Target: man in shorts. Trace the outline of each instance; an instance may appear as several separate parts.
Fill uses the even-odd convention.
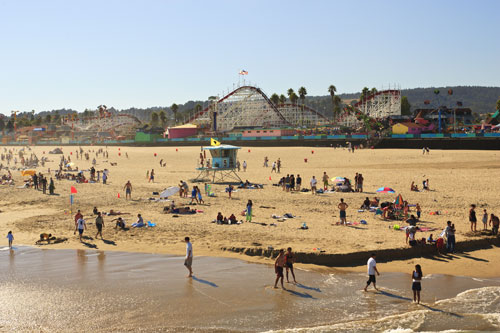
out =
[[[275,266],[276,278],[274,288],[277,288],[278,281],[281,279],[281,283],[282,289],[286,289],[284,287],[283,280],[284,276],[283,274],[283,270],[285,263],[285,257],[284,250],[280,248],[279,254],[275,261]]]
[[[380,275],[379,271],[377,270],[375,258],[376,258],[376,254],[372,253],[370,258],[367,263],[367,267],[369,278],[365,287],[364,290],[366,292],[368,287],[372,282],[374,287],[378,292],[378,290],[376,286],[376,281],[375,274]]]
[[[85,221],[82,216],[77,220],[76,225],[75,232],[74,232],[75,234],[78,229],[79,235],[80,242],[82,242],[82,236],[85,229],[86,231],[86,225]]]
[[[311,191],[313,195],[317,193],[316,192],[317,181],[315,177],[316,176],[313,176],[310,182],[311,190]]]
[[[95,237],[97,240],[97,236],[100,235],[102,240],[103,238],[102,233],[102,229],[104,225],[103,216],[102,218],[101,212],[98,212],[95,221],[96,226],[97,230],[97,232]]]
[[[343,198],[341,198],[340,201],[341,201],[338,206],[338,207],[340,211],[340,224],[347,224],[346,217],[346,210],[348,207],[349,206],[345,203]]]
[[[326,170],[323,175],[323,179],[322,177],[323,183],[323,188],[325,192],[328,188],[329,182],[329,177],[326,172]]]
[[[192,245],[189,237],[185,237],[186,249],[186,256],[184,264],[188,270],[190,272],[189,273],[188,277],[192,277],[192,268],[193,254]]]
[[[124,187],[124,188],[126,192],[126,199],[131,199],[131,195],[132,187],[130,180],[128,180]]]

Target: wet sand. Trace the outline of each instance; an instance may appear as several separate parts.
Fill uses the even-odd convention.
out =
[[[182,257],[164,255],[86,250],[48,250],[20,247],[12,251],[2,247],[0,254],[0,305],[0,331],[97,332],[159,332],[167,331],[182,332],[246,332],[291,330],[295,332],[365,332],[391,330],[403,328],[413,331],[437,331],[447,329],[496,331],[500,329],[500,279],[482,279],[428,274],[423,281],[422,305],[411,304],[410,278],[408,274],[382,272],[377,282],[382,292],[361,292],[366,280],[365,273],[346,273],[332,269],[322,273],[297,269],[298,285],[286,284],[287,290],[273,289],[274,271],[271,265],[250,263],[235,259],[194,256],[194,279],[187,279]]]

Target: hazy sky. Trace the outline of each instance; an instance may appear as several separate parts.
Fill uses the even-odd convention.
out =
[[[306,87],[310,95],[326,95],[329,84],[335,84],[339,93],[360,91],[363,86],[382,88],[397,83],[403,88],[451,85],[473,85],[500,86],[500,1],[492,0],[372,1],[271,1],[204,0],[196,1],[137,1],[0,0],[0,113],[9,114],[11,110],[40,111],[66,107],[81,111],[103,104],[117,108],[163,106],[219,95],[239,81],[238,71],[245,68],[250,74],[244,78],[255,83],[267,93],[285,93],[288,88]]]

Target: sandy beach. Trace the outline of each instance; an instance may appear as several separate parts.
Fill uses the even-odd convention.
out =
[[[500,175],[500,153],[493,151],[431,151],[429,155],[422,155],[422,150],[359,150],[351,154],[346,149],[293,147],[281,148],[242,148],[239,152],[239,160],[248,164],[247,172],[238,172],[243,180],[263,184],[265,189],[237,189],[230,200],[224,190],[227,185],[213,185],[216,197],[204,196],[205,204],[190,206],[190,198],[171,197],[178,204],[183,204],[204,212],[191,215],[175,216],[161,213],[170,202],[156,202],[147,199],[154,197],[153,192],[159,192],[184,180],[192,187],[190,180],[198,175],[197,166],[200,147],[163,148],[159,147],[107,147],[109,159],[98,158],[96,170],[110,169],[108,184],[80,184],[67,180],[55,181],[57,196],[44,195],[39,191],[6,186],[0,186],[1,205],[0,228],[4,234],[12,229],[16,244],[33,245],[42,232],[69,238],[67,242],[42,247],[58,249],[66,248],[173,254],[183,254],[186,248],[182,240],[188,234],[192,239],[197,255],[226,256],[268,262],[266,258],[249,257],[220,250],[224,247],[257,248],[282,248],[290,246],[297,252],[334,254],[409,247],[405,244],[405,232],[392,229],[393,224],[405,224],[400,221],[385,221],[369,212],[357,212],[365,197],[378,197],[383,201],[393,201],[398,193],[411,204],[419,203],[422,208],[421,226],[437,230],[416,234],[419,238],[439,234],[449,219],[454,222],[457,229],[457,241],[478,239],[484,235],[469,232],[468,207],[473,203],[477,205],[478,229],[482,228],[481,218],[484,207],[491,213],[499,214],[498,190]],[[500,276],[500,258],[495,248],[438,260],[424,261],[432,272],[459,275]],[[308,187],[312,175],[320,180],[325,170],[330,178],[339,176],[353,178],[356,171],[364,175],[364,193],[333,193],[318,195],[307,193],[284,192],[280,187],[272,186],[285,174],[300,174],[303,180],[303,187]],[[92,210],[94,206],[105,213],[112,209],[126,213],[123,217],[128,225],[136,221],[136,214],[141,213],[145,221],[156,223],[156,227],[119,231],[114,229],[110,217],[105,217],[104,237],[107,242],[94,238],[96,231]],[[212,222],[220,211],[225,217],[234,212],[238,219],[245,220],[241,213],[249,199],[253,201],[254,215],[252,222],[239,225],[218,225]],[[74,234],[73,213],[80,208],[89,225],[85,235],[91,237],[81,244]],[[61,155],[47,154],[55,147],[31,147],[38,157],[47,156],[51,161],[37,171],[47,174],[48,169],[57,170]],[[66,157],[72,152],[71,159],[80,170],[89,170],[94,153],[90,152],[90,161],[76,159],[77,147],[62,147]],[[341,197],[348,203],[347,220],[356,224],[349,226],[334,225],[339,221],[338,203]],[[388,263],[386,270],[407,272],[414,262],[427,259],[415,259]],[[272,162],[280,158],[282,162],[281,174],[271,173],[271,168],[262,167],[265,155]],[[429,179],[430,191],[412,192],[409,187],[413,180],[420,188],[424,179]],[[129,179],[133,185],[132,200],[126,200],[123,187]],[[70,215],[69,196],[71,185],[78,189]],[[280,222],[270,216],[290,213],[298,217]],[[392,187],[397,194],[378,194],[375,190],[384,186]],[[145,173],[154,167],[156,175],[154,183],[149,183]],[[18,187],[23,178],[19,171],[12,171]],[[102,147],[83,147],[85,151],[95,151]],[[298,229],[305,222],[309,230]],[[159,160],[167,164],[160,168]],[[430,215],[438,210],[441,215]],[[368,224],[357,224],[362,220]]]

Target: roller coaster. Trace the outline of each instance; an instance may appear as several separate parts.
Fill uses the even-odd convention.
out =
[[[367,119],[379,120],[396,115],[401,115],[401,91],[393,89],[394,90],[389,90],[379,91],[362,99],[349,108],[344,108],[344,113],[337,120],[338,124],[348,127],[354,127],[359,126],[366,122]]]
[[[197,113],[186,122],[200,125],[205,125],[209,124],[213,131],[220,132],[230,131],[236,128],[261,127],[311,127],[323,125],[330,123],[329,119],[320,113],[304,105],[300,105],[295,103],[274,104],[260,88],[252,86],[245,85],[237,88],[222,98],[217,100],[206,108]]]

